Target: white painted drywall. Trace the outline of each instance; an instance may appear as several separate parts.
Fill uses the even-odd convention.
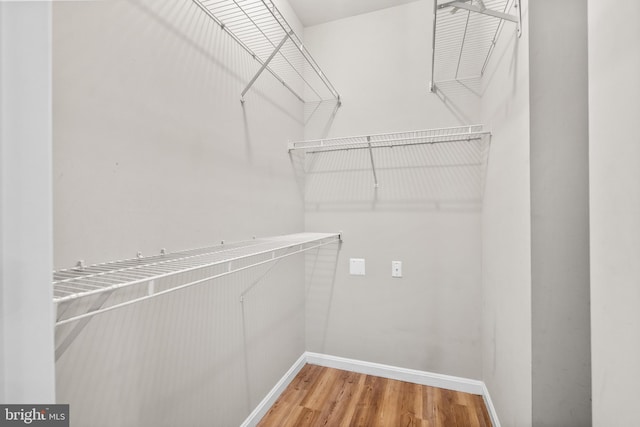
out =
[[[81,258],[89,264],[158,253],[161,248],[172,251],[264,236],[303,231],[303,200],[285,148],[287,140],[303,137],[303,106],[277,80],[264,73],[240,104],[240,93],[260,66],[192,2],[179,0],[130,1],[62,2],[53,3],[54,211],[55,267],[68,268]],[[263,268],[95,317],[56,363],[58,400],[71,404],[71,416],[78,425],[115,426],[238,425],[304,350],[304,257],[284,260],[259,282]],[[57,328],[59,341],[70,329]],[[257,282],[241,302],[240,295]]]
[[[327,252],[321,266],[308,263],[307,350],[398,366],[472,378],[481,378],[480,318],[481,314],[481,185],[478,167],[460,164],[477,162],[482,152],[463,144],[442,144],[438,147],[419,147],[378,150],[374,153],[379,187],[375,189],[368,151],[354,151],[311,155],[307,157],[305,181],[305,229],[343,230],[344,242],[339,254]],[[433,95],[429,90],[432,2],[418,1],[409,4],[306,28],[305,43],[342,95],[343,105],[332,118],[330,107],[313,115],[305,128],[305,137],[344,136],[431,128],[473,123],[479,119],[477,96],[460,86],[445,104],[442,93]],[[366,276],[352,276],[348,273],[349,258],[366,258]],[[403,275],[401,279],[391,277],[391,260],[403,261]],[[302,161],[294,156],[294,163],[302,170]],[[337,258],[336,271],[330,261]]]
[[[169,251],[204,246],[223,239],[231,241],[258,235],[280,234],[301,228],[301,203],[286,152],[286,140],[302,136],[302,105],[276,80],[265,75],[246,96],[247,102],[242,107],[239,94],[260,66],[192,3],[168,0],[153,2],[137,0],[129,2],[107,1],[99,4],[75,3],[54,6],[54,139],[55,241],[55,267],[67,269],[83,258],[87,264],[135,256],[138,250],[144,255],[157,254],[162,247]]]
[[[591,379],[589,281],[589,255],[588,88],[587,57],[587,12],[582,0],[553,2],[554,13],[549,13],[549,2],[532,2],[529,7],[531,154],[532,312],[532,392],[533,426],[550,426],[591,425]]]
[[[482,121],[493,131],[482,214],[482,254],[483,258],[482,319],[482,377],[488,388],[501,423],[505,426],[529,426],[532,419],[531,398],[531,245],[529,141],[529,80],[528,1],[522,1],[523,27],[522,36],[517,38],[514,25],[505,25],[485,77],[488,84],[482,99]]]
[[[22,404],[55,403],[55,384],[53,354],[53,312],[52,293],[50,284],[52,265],[51,122],[51,7],[49,2],[0,2],[0,291],[0,402]]]
[[[373,11],[390,7],[397,6],[404,3],[408,3],[416,0],[351,0],[346,2],[342,0],[337,0],[318,2],[314,0],[290,0],[292,6],[302,22],[304,26],[311,26]]]
[[[640,376],[640,309],[640,206],[640,170],[638,166],[640,148],[636,131],[640,108],[640,50],[636,49],[640,36],[638,21],[640,6],[638,2],[628,0],[612,5],[597,1],[588,1],[589,48],[589,133],[591,264],[591,293],[593,426],[619,426],[636,424],[640,414],[637,380]]]
[[[330,113],[334,111],[331,103],[324,104],[312,115],[312,106],[308,107],[305,130],[305,139],[380,133],[449,126],[474,124],[478,119],[479,95],[461,85],[451,87],[446,91],[435,94],[428,92],[431,67],[432,22],[433,6],[430,0],[420,0],[412,3],[305,28],[304,39],[314,57],[339,91],[343,103],[333,118]]]

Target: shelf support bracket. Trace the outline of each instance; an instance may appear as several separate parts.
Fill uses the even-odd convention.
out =
[[[272,254],[272,260],[274,260],[265,272],[264,272],[255,280],[241,293],[240,298],[240,302],[243,303],[247,294],[259,283],[266,277],[268,276],[275,266],[279,264],[280,259],[275,259],[275,250]],[[244,311],[244,306],[243,309]]]
[[[57,361],[66,351],[70,345],[74,342],[77,337],[88,324],[91,321],[92,317],[85,317],[76,323],[69,333],[56,348],[55,353],[55,361]],[[99,295],[87,312],[90,313],[101,309],[104,304],[114,291],[110,290]]]
[[[517,33],[519,39],[520,38],[522,34],[522,15],[521,0],[516,0],[514,6],[517,8],[518,12]]]
[[[437,14],[438,7],[437,0],[433,0],[433,13],[432,36],[432,46],[431,69],[431,80],[429,86],[429,90],[432,94],[436,92],[435,81],[435,75],[434,77],[435,69],[435,60],[436,38]]]
[[[373,154],[371,141],[371,137],[367,135],[367,139],[370,157],[372,168],[374,180],[374,187],[377,188],[379,187],[375,166]]]
[[[246,93],[252,86],[258,78],[267,67],[270,62],[280,50],[287,40],[291,37],[291,33],[287,33],[283,38],[280,43],[276,46],[274,50],[271,54],[267,59],[267,60],[262,63],[262,65],[258,71],[250,81],[241,94],[241,102],[244,103],[244,97]]]

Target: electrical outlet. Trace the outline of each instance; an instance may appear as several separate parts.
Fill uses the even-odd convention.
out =
[[[402,276],[402,262],[400,261],[392,261],[392,277],[397,278],[401,278]]]

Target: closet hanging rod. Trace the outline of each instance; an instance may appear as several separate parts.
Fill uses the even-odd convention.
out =
[[[57,326],[83,319],[99,314],[199,284],[240,271],[279,260],[286,257],[330,244],[341,242],[341,235],[337,233],[299,233],[295,234],[256,239],[227,245],[223,244],[201,249],[168,254],[166,259],[160,256],[121,261],[107,264],[100,264],[82,269],[64,270],[54,273],[54,302],[58,307],[83,298],[104,296],[104,300],[98,304],[94,303],[88,311],[63,318],[64,312],[58,313]],[[104,307],[111,293],[126,288],[130,288],[139,285],[148,285],[146,295],[133,297],[125,301]],[[174,278],[181,274],[198,272],[210,269],[203,277],[177,284],[165,283],[167,278]],[[166,289],[156,291],[157,284],[162,284]],[[215,267],[224,267],[216,271]]]
[[[426,145],[447,143],[454,142],[473,141],[482,139],[484,136],[461,136],[461,137],[444,140],[428,140],[430,141],[423,140],[430,137],[416,138],[416,140],[404,139],[398,139],[398,140],[376,143],[367,143],[367,145],[363,145],[362,143],[354,143],[353,146],[339,147],[333,147],[321,146],[314,150],[306,148],[306,152],[311,154],[332,151],[344,151],[366,149],[393,148],[393,147],[415,145]]]
[[[290,152],[294,150],[304,150],[308,153],[351,150],[356,149],[369,149],[401,146],[416,145],[479,140],[489,136],[490,132],[484,131],[482,125],[469,126],[389,133],[347,137],[290,142],[288,146]]]

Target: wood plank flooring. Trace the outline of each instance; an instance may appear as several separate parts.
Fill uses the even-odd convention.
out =
[[[298,427],[303,426],[420,427],[455,426],[491,427],[490,419],[482,397],[480,396],[351,372],[306,364],[259,423],[258,427]]]

